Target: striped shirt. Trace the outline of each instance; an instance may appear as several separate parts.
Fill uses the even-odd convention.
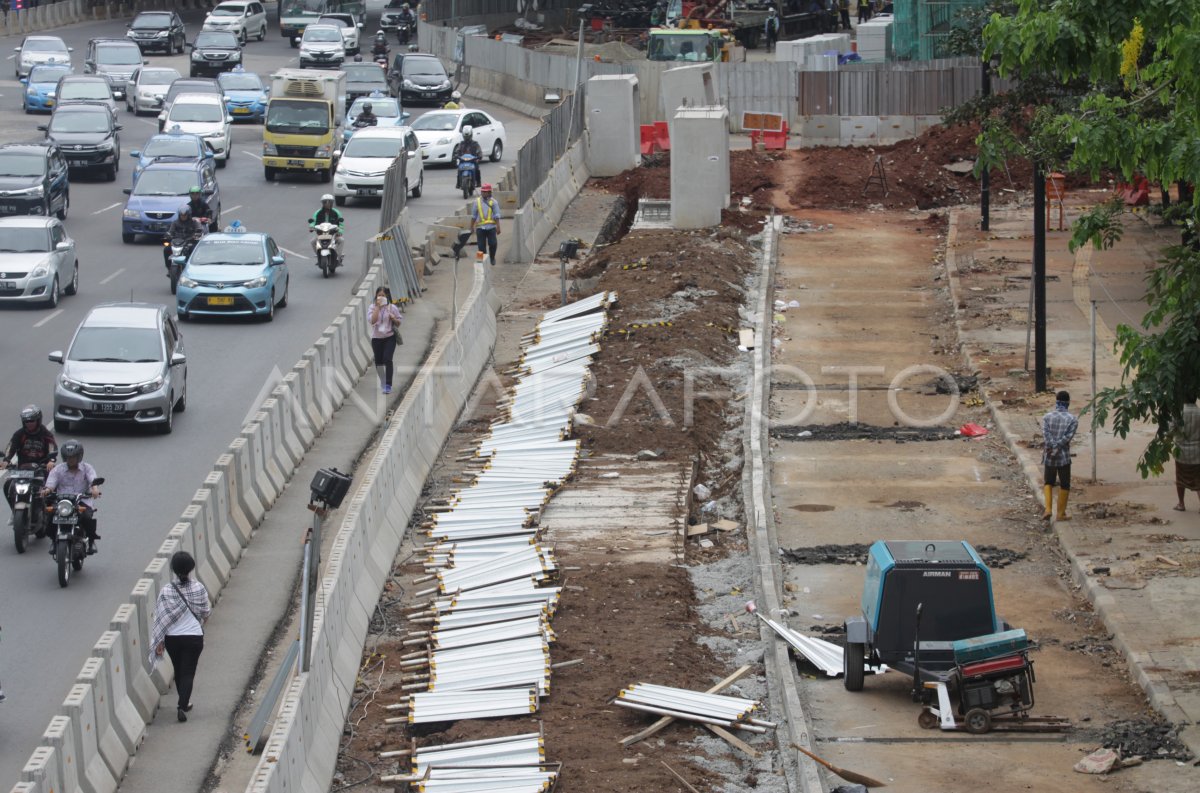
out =
[[[1078,419],[1069,413],[1065,405],[1056,405],[1055,409],[1043,416],[1042,423],[1044,444],[1043,465],[1057,467],[1070,465],[1070,444],[1078,427]]]
[[[1179,453],[1176,459],[1181,463],[1192,465],[1200,464],[1200,407],[1196,403],[1184,405],[1182,413],[1182,424],[1178,435]]]

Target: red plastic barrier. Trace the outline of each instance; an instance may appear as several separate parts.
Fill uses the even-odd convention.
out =
[[[662,151],[670,151],[671,146],[670,141],[669,126],[667,121],[656,121],[653,126],[655,130],[655,143]]]
[[[640,147],[642,156],[648,156],[654,153],[657,143],[655,125],[640,125]]]
[[[765,149],[770,150],[785,150],[789,131],[788,123],[785,121],[781,131],[766,131],[762,133]]]

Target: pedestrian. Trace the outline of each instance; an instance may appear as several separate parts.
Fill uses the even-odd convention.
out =
[[[851,25],[850,15],[849,11],[850,7],[850,0],[838,0],[839,14],[840,18],[841,28],[845,30],[850,30],[852,26]]]
[[[1200,407],[1194,402],[1183,406],[1182,421],[1177,434],[1177,441],[1179,448],[1175,463],[1176,471],[1176,486],[1178,502],[1174,509],[1178,511],[1185,511],[1185,490],[1200,491]]]
[[[501,217],[499,204],[492,196],[492,185],[485,183],[480,188],[481,196],[475,200],[471,206],[471,231],[476,233],[478,250],[480,254],[488,253],[491,265],[495,266],[500,230],[499,221]]]
[[[764,23],[764,32],[766,43],[766,48],[768,52],[774,51],[779,33],[779,18],[774,7],[769,10]]]
[[[159,592],[156,604],[151,641],[150,661],[152,669],[165,652],[174,666],[176,688],[178,693],[177,716],[179,722],[186,722],[193,705],[191,699],[195,674],[204,643],[204,625],[212,610],[208,592],[202,583],[192,577],[196,566],[194,558],[187,551],[178,551],[171,558],[170,566],[176,580]]]
[[[870,20],[871,14],[871,0],[857,0],[858,5],[857,6],[858,11],[857,22],[860,24]]]
[[[1078,419],[1069,412],[1070,394],[1064,390],[1057,393],[1055,408],[1043,416],[1042,425],[1044,448],[1043,458],[1044,474],[1044,512],[1041,520],[1048,520],[1052,517],[1053,489],[1056,484],[1060,487],[1057,503],[1056,521],[1070,521],[1066,513],[1071,481],[1070,445],[1078,427]]]
[[[375,365],[383,394],[390,394],[392,389],[393,367],[393,358],[397,344],[401,342],[399,328],[403,318],[397,306],[393,303],[390,291],[387,287],[381,286],[376,290],[374,303],[368,308],[368,319],[371,329],[371,342]]]

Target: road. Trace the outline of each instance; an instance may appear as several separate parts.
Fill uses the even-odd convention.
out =
[[[183,326],[189,360],[189,410],[178,417],[173,434],[84,427],[75,432],[86,448],[86,457],[108,481],[98,515],[102,549],[64,591],[59,589],[44,540],[18,556],[5,523],[0,539],[0,677],[9,700],[0,707],[0,787],[13,783],[66,693],[84,658],[219,454],[234,437],[276,367],[285,373],[344,305],[360,263],[361,242],[377,229],[378,204],[353,204],[346,208],[348,268],[334,280],[323,280],[312,261],[305,221],[327,187],[314,180],[265,182],[260,163],[261,125],[235,126],[233,161],[218,172],[225,224],[237,217],[251,230],[268,230],[287,252],[292,281],[288,307],[278,312],[274,322],[192,322]],[[119,220],[134,161],[127,154],[157,131],[154,117],[135,117],[121,109],[123,164],[116,183],[72,173],[70,214],[65,225],[78,246],[81,272],[80,295],[64,298],[56,310],[0,304],[0,358],[6,370],[0,380],[0,428],[6,436],[17,428],[20,407],[34,401],[50,416],[54,381],[60,367],[47,361],[48,352],[65,348],[86,311],[99,302],[127,300],[169,303],[170,296],[157,243],[122,244]],[[409,203],[418,234],[428,221],[451,213],[462,204],[453,191],[453,173],[445,168],[426,172],[424,196]],[[20,108],[20,88],[6,69],[0,83],[0,140],[37,140],[46,117],[25,115]],[[266,40],[246,46],[246,68],[264,75],[284,66],[297,66],[295,54],[273,24]],[[537,130],[537,121],[484,105],[507,125],[508,148],[501,164],[485,166],[485,179],[512,165],[520,145]],[[73,49],[77,72],[89,38],[124,36],[124,21],[68,27],[58,32]],[[186,74],[187,55],[169,57],[149,54],[152,65],[170,65]],[[373,34],[381,3],[374,3],[364,34]],[[185,14],[190,39],[199,30],[201,17]],[[20,42],[12,37],[0,41],[7,54]]]

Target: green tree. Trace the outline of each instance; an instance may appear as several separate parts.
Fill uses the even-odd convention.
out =
[[[1179,184],[1186,203],[1175,208],[1173,218],[1182,224],[1183,244],[1169,249],[1147,282],[1148,313],[1139,326],[1119,325],[1115,349],[1123,365],[1122,385],[1101,391],[1089,407],[1122,438],[1135,422],[1146,422],[1157,430],[1137,464],[1142,475],[1159,474],[1175,449],[1172,427],[1178,424],[1182,405],[1200,395],[1200,257],[1196,243],[1199,200],[1190,187],[1200,181],[1200,13],[1195,0],[1018,0],[1013,15],[994,15],[984,29],[984,55],[997,63],[1000,74],[1043,83],[1048,77],[1066,90],[1023,118],[1025,130],[993,113],[980,137],[980,168],[1017,154],[1033,157],[1044,165],[1099,178],[1103,171],[1116,171],[1129,180],[1138,172],[1159,185]],[[1075,226],[1072,245],[1110,246],[1120,238],[1121,206],[1107,203],[1084,216]]]

